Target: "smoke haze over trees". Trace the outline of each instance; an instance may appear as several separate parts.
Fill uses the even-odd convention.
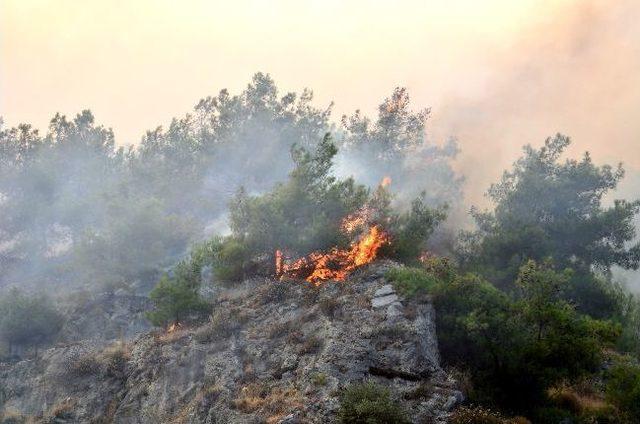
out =
[[[98,124],[90,111],[83,111],[71,119],[56,113],[45,135],[27,124],[0,129],[0,338],[9,346],[8,353],[53,342],[63,326],[64,316],[46,294],[101,293],[115,298],[126,292],[144,296],[154,306],[143,315],[163,331],[222,319],[206,295],[253,278],[279,279],[274,288],[265,290],[264,301],[277,302],[285,284],[315,284],[338,279],[381,256],[400,263],[384,275],[404,297],[415,299],[428,294],[433,301],[444,363],[466,370],[474,385],[468,392],[471,401],[549,422],[560,416],[586,416],[584,411],[567,412],[550,393],[562,384],[577,384],[581,378],[595,377],[610,348],[615,351],[616,370],[629,368],[634,381],[627,382],[618,370],[607,380],[611,408],[616,418],[634,422],[633,396],[621,394],[620,385],[635,384],[636,366],[619,358],[640,358],[640,302],[614,279],[614,267],[635,270],[640,264],[640,248],[635,221],[640,211],[638,199],[605,201],[624,177],[623,166],[597,165],[587,152],[579,159],[563,158],[571,140],[560,134],[547,139],[541,147],[526,145],[523,154],[488,191],[490,210],[468,209],[462,197],[465,180],[453,163],[460,150],[455,139],[432,142],[425,129],[430,110],[413,110],[407,89],[397,88],[379,105],[376,117],[368,118],[359,111],[335,121],[330,107],[314,107],[312,92],[280,93],[269,75],[257,72],[243,92],[234,95],[225,90],[199,101],[192,112],[147,132],[138,146],[117,147],[112,130]],[[468,214],[475,222],[469,229]]]
[[[1,184],[0,252],[3,269],[1,285],[50,286],[86,286],[112,289],[134,283],[147,288],[156,281],[160,273],[185,256],[190,244],[216,233],[227,234],[229,200],[241,188],[249,195],[265,192],[285,179],[294,166],[290,151],[301,148],[314,150],[326,132],[333,132],[339,149],[334,172],[342,178],[351,177],[371,188],[376,187],[386,176],[391,178],[395,201],[408,208],[411,200],[423,192],[428,206],[459,205],[462,178],[450,168],[458,148],[452,140],[442,146],[426,141],[425,128],[428,111],[412,112],[407,90],[397,89],[380,105],[378,117],[370,119],[357,112],[338,123],[331,121],[331,105],[319,109],[312,104],[313,96],[309,89],[301,93],[279,93],[273,80],[268,75],[257,73],[242,94],[234,95],[225,90],[199,101],[191,113],[173,120],[167,128],[158,127],[146,133],[138,147],[117,147],[111,130],[97,123],[91,111],[83,111],[72,119],[56,114],[44,135],[27,124],[14,128],[2,128],[0,135]]]

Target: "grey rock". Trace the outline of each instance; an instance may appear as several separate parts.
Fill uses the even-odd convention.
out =
[[[391,294],[395,294],[395,291],[391,284],[387,284],[375,291],[374,296],[375,297],[381,297],[386,296]]]
[[[67,422],[89,422],[101,420],[127,424],[147,424],[163,422],[216,423],[261,423],[276,410],[282,414],[276,420],[282,424],[335,422],[341,389],[352,383],[370,379],[388,388],[410,414],[412,422],[445,422],[450,410],[463,400],[463,395],[455,390],[455,381],[440,367],[433,306],[428,302],[400,301],[383,277],[385,270],[396,265],[391,262],[380,262],[358,272],[358,276],[338,284],[329,284],[313,289],[301,284],[291,283],[282,299],[264,301],[265,284],[285,284],[255,279],[218,292],[212,301],[214,310],[229,314],[228,320],[238,323],[239,328],[204,341],[196,336],[202,328],[184,327],[170,334],[148,330],[136,336],[132,330],[121,369],[116,374],[103,365],[79,372],[77,364],[91,357],[99,364],[105,364],[112,347],[113,324],[98,324],[97,317],[124,325],[144,313],[144,302],[134,297],[93,300],[96,311],[83,310],[92,316],[66,329],[70,342],[41,352],[37,360],[0,365],[0,387],[5,388],[0,399],[0,413],[11,410],[27,416],[53,420],[52,411],[68,402],[71,406]],[[333,297],[340,306],[340,313],[330,317],[321,312],[320,305],[303,300],[308,290],[320,290],[319,298]],[[425,385],[430,385],[430,397],[418,399],[408,395]],[[374,309],[361,301],[374,293],[383,294],[373,298]],[[414,313],[402,313],[409,305]]]
[[[395,294],[391,294],[381,297],[376,297],[372,299],[372,307],[374,308],[378,308],[386,306],[398,301],[399,299],[397,295]]]

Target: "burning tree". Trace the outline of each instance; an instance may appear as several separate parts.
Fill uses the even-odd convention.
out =
[[[219,282],[237,281],[249,275],[259,274],[303,280],[316,284],[330,280],[344,280],[353,270],[382,256],[417,259],[434,227],[444,218],[444,211],[429,208],[418,198],[407,212],[394,212],[390,206],[392,197],[385,188],[391,181],[384,177],[376,191],[372,192],[352,179],[338,180],[331,174],[332,162],[337,150],[327,133],[314,153],[294,146],[291,153],[295,166],[287,181],[276,186],[271,192],[253,196],[240,189],[231,204],[230,215],[232,234],[226,237],[217,237],[193,249],[189,258],[176,266],[172,277],[165,276],[151,294],[157,308],[148,316],[157,325],[165,325],[201,314],[206,308],[198,294],[198,290],[205,278],[205,269],[211,268],[210,278]]]
[[[315,284],[327,280],[343,280],[353,270],[376,259],[382,253],[392,256],[410,257],[415,260],[435,227],[445,216],[444,211],[431,209],[420,199],[416,199],[409,211],[394,213],[390,207],[391,197],[386,188],[392,181],[389,177],[382,178],[379,188],[372,193],[362,185],[355,184],[353,179],[337,180],[331,173],[332,161],[337,151],[327,133],[314,154],[299,148],[292,149],[292,156],[296,166],[287,182],[279,185],[270,193],[259,196],[248,196],[243,190],[236,196],[231,209],[231,220],[234,240],[243,242],[249,250],[275,266],[269,269],[279,278],[303,279]]]
[[[349,237],[340,228],[343,218],[362,208],[369,196],[368,190],[363,186],[356,184],[353,179],[338,180],[330,174],[332,161],[337,151],[328,133],[313,154],[302,148],[294,147],[291,153],[295,166],[287,182],[276,186],[272,192],[258,196],[250,196],[241,190],[231,204],[231,226],[234,239],[243,243],[251,253],[265,256],[268,263],[274,263],[276,250],[304,255],[334,246],[345,247],[349,245]]]

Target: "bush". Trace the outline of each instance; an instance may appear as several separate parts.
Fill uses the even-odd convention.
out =
[[[350,385],[343,392],[340,397],[340,408],[338,412],[338,417],[339,421],[346,424],[354,423],[383,424],[406,423],[409,422],[403,409],[395,402],[391,398],[389,390],[372,382],[365,382]]]
[[[234,331],[238,329],[239,324],[236,318],[230,312],[217,310],[211,317],[210,322],[199,328],[194,333],[194,339],[201,343],[208,343],[217,340],[224,339],[230,336]]]
[[[130,352],[126,346],[122,344],[117,344],[105,350],[102,355],[105,376],[120,378],[124,377],[128,362],[131,356]]]
[[[69,371],[72,375],[81,377],[95,375],[99,373],[101,369],[101,364],[96,355],[91,352],[86,352],[88,353],[83,353],[73,359],[69,365]]]
[[[260,300],[264,305],[272,303],[280,302],[286,299],[292,287],[290,284],[277,281],[271,281],[267,283],[267,284],[260,288]]]
[[[324,344],[323,340],[320,337],[312,335],[305,338],[302,344],[298,350],[298,354],[302,355],[309,354],[314,354],[318,352],[322,348]]]
[[[0,338],[8,345],[9,357],[12,353],[12,347],[17,345],[28,346],[35,346],[36,352],[39,345],[53,341],[63,326],[63,317],[55,308],[52,301],[47,297],[39,295],[29,295],[14,287],[0,300]]]
[[[340,302],[336,298],[332,296],[323,296],[318,302],[319,309],[326,317],[330,318],[334,318],[337,310],[340,306]]]
[[[178,323],[184,320],[189,320],[200,317],[209,310],[209,306],[200,296],[198,292],[198,286],[194,287],[189,285],[182,280],[178,279],[171,279],[165,275],[151,292],[149,297],[155,302],[155,309],[147,313],[147,318],[156,326],[166,326],[171,323]]]
[[[249,257],[266,256],[271,260],[277,249],[292,252],[298,255],[305,255],[313,251],[337,245],[343,245],[347,242],[340,230],[341,219],[364,205],[368,197],[368,190],[363,186],[355,184],[354,179],[338,180],[331,175],[332,162],[337,151],[328,133],[313,153],[299,147],[293,146],[291,153],[295,166],[286,182],[278,185],[270,192],[259,196],[250,196],[242,189],[230,204],[230,220],[233,237],[247,245]]]
[[[420,254],[426,250],[426,245],[429,238],[435,229],[446,217],[446,207],[435,209],[428,207],[425,201],[425,192],[420,196],[413,200],[410,210],[406,212],[393,215],[389,227],[393,242],[390,247],[390,256],[405,263],[416,263]]]
[[[17,411],[5,408],[3,412],[0,415],[0,424],[22,424],[27,422],[27,417]]]
[[[420,268],[403,267],[401,268],[394,268],[387,271],[386,276],[388,280],[392,281],[397,291],[408,297],[412,297],[419,293],[427,293],[433,289],[438,283],[437,278],[432,274]]]
[[[631,422],[640,422],[640,366],[628,360],[622,360],[617,363],[608,371],[605,391],[607,399],[619,409],[624,416]]]
[[[314,385],[317,386],[326,386],[328,381],[328,379],[327,374],[320,372],[316,372],[311,376],[311,380]]]
[[[456,410],[452,415],[449,422],[451,424],[530,424],[530,421],[523,417],[506,418],[499,412],[486,408],[478,406],[473,407],[462,407]]]
[[[271,324],[268,330],[268,335],[270,339],[280,338],[293,332],[297,327],[297,323],[293,319],[288,321],[278,322]]]

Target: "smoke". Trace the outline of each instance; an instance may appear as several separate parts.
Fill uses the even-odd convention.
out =
[[[640,199],[640,121],[637,116],[640,105],[640,28],[636,23],[640,13],[640,2],[629,0],[612,2],[592,0],[579,2],[570,2],[560,7],[551,18],[525,31],[507,47],[487,52],[490,66],[480,87],[470,93],[450,92],[442,96],[445,100],[435,107],[430,129],[437,137],[456,136],[462,148],[454,167],[466,177],[465,198],[468,204],[490,206],[483,193],[520,154],[524,144],[541,145],[545,138],[559,132],[570,136],[574,142],[566,154],[573,157],[589,150],[597,161],[614,165],[622,160],[627,176],[610,198]],[[626,282],[633,291],[640,291],[640,272],[616,270],[615,277]]]
[[[575,155],[587,150],[600,161],[617,163],[622,158],[630,174],[640,172],[640,122],[636,117],[640,104],[640,29],[636,23],[640,12],[640,2],[629,0],[610,2],[593,0],[569,3],[560,7],[551,18],[525,31],[507,47],[487,52],[487,61],[492,63],[482,84],[477,90],[468,90],[471,94],[452,92],[445,94],[441,103],[435,107],[431,131],[441,137],[453,135],[459,140],[462,150],[456,165],[467,178],[466,197],[473,204],[483,203],[482,194],[519,155],[523,144],[541,145],[545,138],[559,132],[569,135],[574,140],[568,154]],[[630,192],[640,195],[637,185]]]
[[[471,205],[488,206],[482,194],[518,156],[524,144],[540,145],[546,137],[561,131],[575,140],[568,154],[574,156],[588,149],[599,162],[614,163],[623,158],[628,174],[614,197],[640,198],[640,122],[635,116],[640,106],[640,29],[635,22],[640,14],[640,4],[631,0],[612,2],[592,0],[563,3],[550,18],[522,31],[511,43],[487,50],[476,86],[467,81],[442,94],[425,121],[416,127],[420,113],[407,109],[401,127],[413,132],[414,150],[382,163],[377,152],[346,148],[350,139],[357,138],[365,144],[385,136],[384,120],[389,116],[370,116],[368,132],[352,135],[330,115],[331,107],[315,108],[310,90],[297,95],[278,92],[272,79],[260,73],[244,91],[234,96],[225,91],[200,101],[189,115],[173,121],[167,128],[148,132],[140,146],[127,153],[110,147],[107,157],[120,157],[117,165],[127,170],[110,173],[99,167],[68,166],[87,162],[83,153],[67,150],[65,158],[47,166],[47,154],[37,155],[43,165],[33,168],[33,191],[26,180],[20,183],[24,190],[13,194],[0,190],[0,208],[7,208],[24,193],[53,195],[55,207],[47,206],[49,199],[40,196],[21,203],[30,219],[2,217],[10,235],[0,234],[0,259],[4,262],[22,259],[18,256],[4,254],[18,244],[46,239],[48,252],[38,254],[49,262],[85,246],[81,267],[100,263],[101,273],[88,273],[83,280],[101,278],[117,265],[119,278],[139,278],[124,271],[124,264],[145,262],[139,273],[147,275],[153,267],[168,266],[156,256],[181,257],[188,242],[228,231],[225,215],[230,198],[242,186],[250,193],[263,193],[285,179],[292,166],[288,150],[294,144],[312,148],[326,131],[332,131],[341,147],[334,171],[338,177],[353,176],[357,181],[374,188],[386,176],[392,177],[390,188],[399,204],[406,204],[424,189],[432,207],[446,202],[453,206],[449,225],[459,228],[468,216],[463,212]],[[125,255],[120,248],[133,240],[119,234],[133,233],[139,246],[154,245],[158,248],[139,258],[137,247]],[[36,280],[45,272],[51,274],[52,267],[29,260],[29,279]],[[154,244],[155,230],[167,228],[168,218],[179,232]],[[21,228],[40,226],[31,239],[26,239]],[[638,274],[629,274],[624,278],[640,286]],[[62,268],[60,278],[77,278]],[[107,246],[110,255],[98,255],[102,246]],[[111,163],[100,155],[97,163]],[[423,135],[421,124],[425,123],[428,136]],[[26,268],[12,275],[26,275]],[[39,248],[30,246],[23,251],[35,251]],[[130,231],[144,227],[143,233]],[[443,81],[450,88],[457,84]],[[57,176],[55,181],[42,176]]]

